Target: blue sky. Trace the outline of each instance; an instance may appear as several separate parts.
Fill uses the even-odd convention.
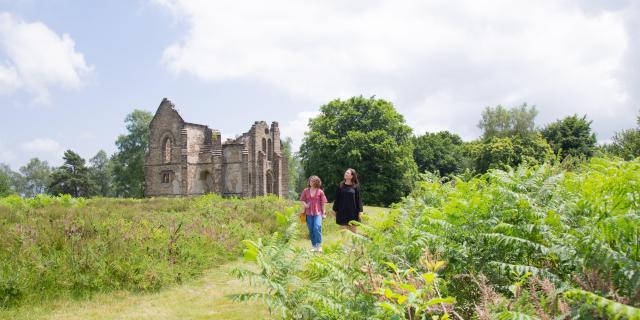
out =
[[[255,120],[280,121],[283,136],[291,136],[299,146],[308,118],[316,114],[319,106],[335,98],[344,98],[354,95],[373,95],[391,100],[417,133],[450,129],[469,141],[480,135],[476,125],[483,107],[500,104],[511,106],[526,102],[539,107],[538,125],[572,114],[587,114],[600,142],[607,142],[615,131],[635,126],[635,118],[640,110],[640,52],[639,48],[640,6],[632,1],[609,2],[605,1],[459,1],[310,1],[278,0],[268,1],[227,1],[155,0],[142,1],[0,0],[0,160],[16,169],[35,156],[59,166],[62,152],[70,148],[89,158],[102,148],[112,154],[116,137],[124,132],[123,118],[135,108],[154,111],[164,96],[172,100],[185,120],[209,125],[229,137],[246,131]]]

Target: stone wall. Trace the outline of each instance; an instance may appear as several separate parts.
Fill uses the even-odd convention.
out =
[[[263,195],[268,192],[282,196],[287,196],[287,184],[286,159],[283,163],[278,122],[273,122],[270,128],[265,121],[256,121],[248,132],[235,139],[222,143],[220,132],[203,125],[185,122],[180,116],[171,102],[164,98],[150,124],[149,150],[145,158],[145,196],[194,195],[208,193],[218,193],[226,196],[249,197]]]

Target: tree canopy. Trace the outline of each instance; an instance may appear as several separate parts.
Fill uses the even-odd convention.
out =
[[[414,153],[414,158],[420,172],[438,172],[440,176],[445,176],[461,172],[464,166],[463,143],[461,137],[456,134],[446,131],[434,133],[426,133],[420,136],[414,137],[413,141],[415,146]]]
[[[25,197],[34,197],[35,195],[45,193],[50,182],[51,169],[47,162],[48,161],[43,161],[37,158],[32,158],[27,164],[19,169],[22,176],[22,181],[21,193],[23,193]]]
[[[149,126],[153,116],[151,112],[136,109],[130,114],[125,117],[125,124],[129,134],[121,135],[117,138],[116,143],[118,150],[112,157],[111,168],[113,175],[113,183],[114,191],[117,196],[130,197],[142,197],[144,192],[144,159],[148,148]]]
[[[305,176],[318,175],[323,179],[328,197],[332,200],[338,184],[343,178],[344,171],[348,168],[354,168],[358,173],[362,184],[363,200],[369,204],[386,205],[397,201],[409,191],[414,177],[418,170],[413,157],[412,129],[405,123],[404,117],[396,111],[392,103],[384,100],[359,96],[344,100],[337,99],[321,107],[321,114],[309,121],[309,130],[305,135],[300,151],[300,156]]]
[[[535,106],[529,107],[526,103],[507,110],[504,106],[499,105],[494,108],[487,106],[482,113],[480,121],[477,126],[483,131],[483,139],[488,140],[494,137],[501,138],[516,136],[517,135],[523,137],[535,131],[535,118],[538,112]]]
[[[70,150],[65,151],[63,156],[64,164],[56,169],[54,171],[51,176],[51,183],[49,186],[49,192],[55,195],[68,194],[77,197],[84,196],[82,197],[89,196],[91,193],[90,184],[88,174],[88,169],[85,164],[85,160],[78,154]]]
[[[542,134],[548,142],[555,153],[560,155],[563,160],[568,156],[583,158],[587,158],[592,156],[596,146],[596,137],[591,128],[592,121],[586,120],[586,115],[579,117],[575,114],[549,124],[542,130]]]
[[[612,142],[606,149],[610,152],[615,155],[623,158],[626,160],[631,160],[640,157],[640,114],[637,118],[637,127],[635,128],[623,130],[619,132],[616,132],[612,140]]]

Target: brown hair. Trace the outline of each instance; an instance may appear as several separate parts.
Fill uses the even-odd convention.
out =
[[[350,168],[349,168],[345,171],[350,171],[352,176],[351,182],[354,187],[359,185],[359,181],[358,178],[357,173],[354,169]],[[345,183],[345,181],[343,178],[343,180],[340,184],[340,188],[344,187]]]
[[[322,189],[322,183],[321,179],[317,176],[313,175],[314,176],[310,176],[307,181],[307,185],[309,188],[313,186],[311,184],[312,182],[313,181],[317,181],[317,187],[318,189]]]

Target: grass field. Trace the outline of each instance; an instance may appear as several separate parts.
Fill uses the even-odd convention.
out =
[[[92,299],[82,301],[67,299],[51,302],[38,306],[22,306],[18,308],[0,311],[0,319],[188,319],[260,319],[269,318],[269,313],[265,304],[257,301],[246,303],[234,303],[226,295],[246,292],[254,289],[248,283],[238,280],[230,274],[231,270],[239,267],[251,269],[252,265],[240,259],[219,266],[206,271],[202,277],[152,293],[143,294],[126,291],[119,291],[95,295]],[[329,217],[324,224],[323,233],[325,243],[341,242],[348,239],[342,235],[339,227],[333,223],[333,217]],[[365,212],[368,216],[365,220],[383,214],[388,209],[373,207],[365,207]],[[300,239],[295,244],[301,248],[310,247],[308,240]],[[306,237],[306,232],[300,233]]]

